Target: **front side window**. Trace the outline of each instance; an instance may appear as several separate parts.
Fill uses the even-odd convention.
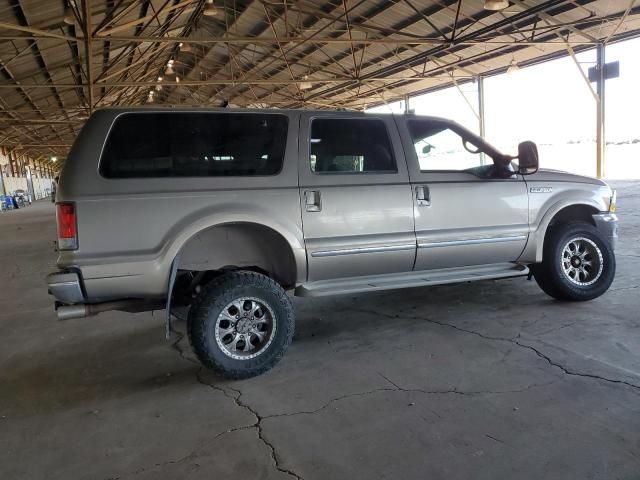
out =
[[[482,156],[477,147],[451,128],[447,123],[435,120],[409,120],[408,125],[420,167],[420,171],[462,171],[471,170],[482,165]]]
[[[312,172],[322,174],[393,173],[397,173],[397,167],[388,133],[383,121],[376,119],[361,119],[319,118],[312,121],[311,127],[310,150],[310,167]]]
[[[107,139],[100,164],[100,173],[107,178],[245,176],[275,175],[281,171],[284,158],[288,120],[286,116],[275,114],[167,112],[150,113],[143,112],[125,114],[117,118]]]

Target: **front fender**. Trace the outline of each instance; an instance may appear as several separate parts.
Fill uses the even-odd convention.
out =
[[[534,193],[534,189],[549,188],[550,182],[528,182],[529,192],[529,215],[530,221],[528,242],[518,262],[525,263],[538,263],[542,261],[544,241],[549,225],[555,216],[565,208],[573,206],[583,206],[594,212],[604,212],[608,210],[612,191],[610,187],[590,184],[567,184],[562,182],[552,183],[552,193],[546,196],[546,192],[537,190],[541,193]]]

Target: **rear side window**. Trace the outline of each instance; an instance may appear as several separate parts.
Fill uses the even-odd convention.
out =
[[[375,119],[358,119],[321,118],[312,120],[310,144],[310,166],[312,172],[320,174],[373,173],[397,173],[397,167],[387,130],[383,121]]]
[[[228,113],[195,113],[161,112],[157,113],[135,113],[125,114],[117,118],[109,134],[100,163],[100,173],[107,178],[176,177],[236,176],[257,176],[274,175],[280,172],[284,158],[288,121],[287,116],[274,114]]]

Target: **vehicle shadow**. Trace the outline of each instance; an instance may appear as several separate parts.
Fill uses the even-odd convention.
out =
[[[32,350],[27,353],[13,356],[3,364],[0,373],[0,416],[33,415],[67,410],[82,405],[90,405],[95,402],[123,398],[147,391],[159,390],[171,384],[193,384],[198,366],[187,362],[177,355],[163,339],[160,324],[131,331],[111,332],[106,336],[94,337],[89,341],[77,341],[61,350],[57,348],[46,350]]]
[[[199,373],[206,375],[206,384],[216,387],[236,384],[204,370],[192,352],[186,334],[186,322],[174,320],[172,339],[168,342],[163,338],[161,321],[142,327],[113,330],[87,339],[80,338],[64,348],[53,348],[14,355],[2,365],[0,372],[0,415],[33,415],[66,410],[100,401],[119,399],[178,385],[182,388],[201,387]],[[376,349],[385,349],[385,335],[375,335],[376,331],[409,331],[427,327],[425,320],[432,318],[441,321],[464,318],[472,319],[480,328],[484,322],[503,324],[505,329],[518,322],[524,308],[542,309],[556,303],[531,285],[532,292],[523,295],[521,279],[517,281],[483,282],[309,299],[294,299],[297,318],[297,329],[292,348],[286,358],[308,355],[310,346],[324,351],[328,343],[369,336]],[[520,295],[519,303],[507,301],[516,295]]]
[[[508,329],[525,323],[524,311],[538,312],[556,306],[562,308],[562,304],[543,294],[533,282],[527,282],[522,279],[497,281],[492,280],[469,283],[384,291],[331,297],[296,300],[297,329],[294,341],[298,343],[310,343],[320,340],[330,340],[335,337],[361,333],[377,328],[408,329],[423,325],[430,319],[440,322],[455,323],[471,320],[480,329],[486,321]]]

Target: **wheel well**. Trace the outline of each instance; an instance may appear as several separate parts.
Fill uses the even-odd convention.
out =
[[[296,264],[292,248],[284,237],[274,230],[263,225],[252,223],[235,223],[219,225],[203,230],[190,239],[181,249],[178,267],[179,272],[211,272],[205,275],[201,273],[198,276],[204,279],[223,271],[243,269],[262,273],[272,278],[285,288],[293,287],[296,282]]]
[[[571,205],[564,208],[557,212],[551,220],[547,229],[549,233],[550,228],[558,224],[565,223],[569,221],[576,220],[584,221],[595,226],[595,224],[592,215],[598,213],[598,210],[590,205],[579,204],[577,205]]]

